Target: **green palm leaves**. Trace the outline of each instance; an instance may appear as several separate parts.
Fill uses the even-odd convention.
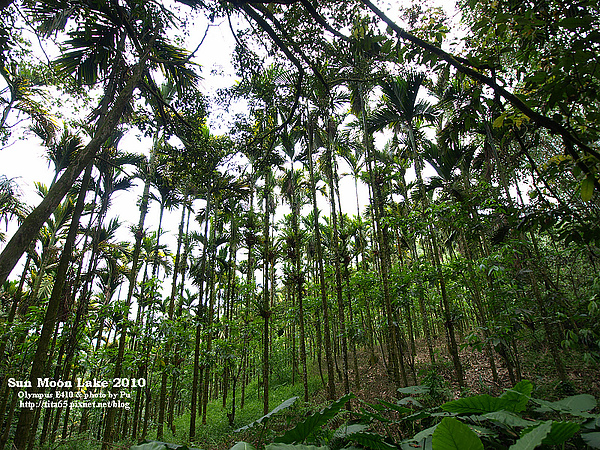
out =
[[[421,74],[409,73],[409,75],[396,77],[389,80],[385,80],[380,83],[380,86],[383,91],[382,102],[382,106],[372,113],[367,120],[367,127],[369,132],[379,131],[389,126],[393,128],[395,132],[399,132],[404,128],[412,128],[415,121],[425,120],[432,121],[435,117],[435,112],[431,104],[424,100],[417,100],[419,90],[423,83],[425,77]]]

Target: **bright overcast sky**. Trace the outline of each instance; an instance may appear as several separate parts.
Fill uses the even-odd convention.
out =
[[[25,202],[32,207],[41,201],[35,193],[34,181],[47,184],[51,182],[53,170],[44,155],[44,149],[40,146],[38,138],[30,134],[16,140],[12,135],[9,146],[0,150],[0,173],[18,182]],[[228,24],[224,22],[210,27],[205,41],[197,52],[194,61],[202,67],[202,80],[199,87],[207,96],[214,95],[217,89],[233,85],[235,79],[230,61],[234,43]],[[126,192],[117,194],[113,202],[113,214],[118,214],[123,223],[120,239],[130,239],[129,226],[137,223],[139,215],[136,202],[140,193],[140,188]],[[344,204],[344,213],[356,214],[356,200],[353,180],[349,177],[345,177],[340,181]],[[134,131],[127,134],[120,146],[123,151],[148,153],[150,144],[147,140],[138,140]],[[229,112],[220,110],[214,105],[209,120],[209,125],[213,133],[219,134],[227,131],[226,121]],[[165,213],[164,227],[168,234],[163,240],[173,248],[180,212]],[[204,18],[198,17],[193,27],[194,34],[187,38],[188,49],[192,50],[199,44],[206,28]],[[153,202],[145,225],[154,229],[158,219],[158,206]],[[444,7],[451,20],[456,23],[456,12],[450,1],[437,0],[436,3]],[[359,201],[362,206],[368,203],[368,192],[363,188],[359,194]],[[327,205],[324,201],[321,207],[326,215],[330,214]],[[14,224],[5,233],[9,239],[14,229]],[[51,55],[57,51],[47,46],[45,52]],[[278,216],[288,213],[289,209],[278,210]],[[19,268],[15,268],[11,278],[18,277]],[[341,173],[346,172],[348,168],[342,163],[340,169]],[[46,60],[42,52],[38,50],[41,59]],[[37,39],[32,42],[37,46]],[[0,90],[6,86],[0,85]]]

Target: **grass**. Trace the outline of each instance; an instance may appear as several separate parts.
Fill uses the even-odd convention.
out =
[[[222,397],[212,401],[207,404],[207,423],[203,425],[200,417],[197,418],[196,435],[194,442],[189,442],[189,424],[190,416],[189,412],[176,418],[174,422],[176,431],[175,435],[165,426],[164,441],[173,443],[191,445],[209,450],[218,449],[228,449],[236,442],[242,440],[251,441],[264,440],[265,436],[261,435],[262,426],[237,434],[235,430],[251,423],[263,416],[263,397],[259,394],[258,381],[254,380],[246,388],[246,396],[244,408],[239,407],[241,399],[239,392],[236,398],[236,416],[233,426],[229,425],[227,414],[231,409],[231,400],[228,400],[227,410],[222,407]],[[280,373],[278,378],[283,383],[270,387],[269,402],[270,411],[285,401],[294,396],[301,397],[289,409],[272,418],[268,428],[264,433],[273,433],[286,428],[313,409],[314,405],[310,408],[302,402],[303,388],[302,381],[298,381],[293,385],[284,380],[291,380],[291,374]],[[308,386],[309,392],[315,392],[321,388],[320,379],[317,373],[309,373]],[[156,439],[156,431],[152,430],[148,437],[149,440]]]
[[[175,434],[165,425],[163,441],[172,443],[191,446],[207,450],[227,450],[236,442],[242,440],[255,443],[260,440],[264,441],[272,434],[278,434],[304,418],[310,411],[315,409],[315,403],[305,404],[301,399],[303,395],[303,387],[300,377],[296,377],[296,383],[291,385],[291,369],[287,368],[272,378],[280,384],[270,385],[269,404],[270,411],[278,406],[284,401],[295,396],[300,397],[290,408],[272,417],[267,430],[261,425],[247,431],[236,433],[235,430],[251,423],[263,416],[263,399],[256,379],[246,387],[246,396],[244,408],[240,408],[241,396],[239,386],[236,398],[236,416],[233,426],[229,425],[227,414],[231,409],[231,398],[227,403],[227,408],[222,408],[222,397],[207,403],[207,424],[201,424],[201,417],[197,417],[196,437],[193,442],[189,441],[189,426],[190,416],[189,412],[174,419]],[[92,437],[90,433],[73,435],[66,441],[58,445],[54,444],[50,447],[54,450],[98,450],[101,444]],[[309,371],[308,386],[309,392],[315,392],[322,388],[319,373]],[[135,443],[128,441],[121,441],[114,444],[113,448],[125,450]],[[156,429],[150,429],[146,440],[156,440]]]

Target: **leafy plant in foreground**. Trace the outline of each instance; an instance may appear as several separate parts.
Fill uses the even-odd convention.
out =
[[[318,438],[317,432],[340,413],[345,405],[356,396],[347,394],[324,409],[311,415],[264,447],[265,450],[330,450],[367,448],[374,450],[413,449],[450,450],[482,450],[486,448],[517,450],[530,450],[540,447],[582,448],[586,445],[595,449],[600,448],[600,415],[591,413],[597,406],[596,398],[587,394],[574,395],[554,402],[532,398],[533,384],[525,379],[498,397],[485,394],[466,397],[446,402],[434,408],[423,408],[418,396],[428,395],[430,387],[423,385],[397,389],[400,393],[410,395],[394,403],[381,400],[374,404],[363,402],[363,406],[357,415],[362,423],[347,423],[335,430],[325,442]],[[413,437],[394,442],[391,433],[383,434],[372,430],[384,425],[388,431],[393,427],[415,427],[434,422],[442,418],[439,422],[416,433]],[[262,423],[261,437],[271,417],[294,403],[297,396],[287,400],[266,415],[235,431],[245,431]],[[130,450],[194,450],[187,447],[157,442],[151,442],[135,446]],[[244,442],[238,442],[229,450],[255,450],[263,447],[260,438],[257,446]]]

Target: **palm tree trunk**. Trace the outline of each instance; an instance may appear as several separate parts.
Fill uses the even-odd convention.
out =
[[[30,393],[37,393],[41,391],[37,386],[37,378],[43,377],[47,359],[48,346],[51,341],[51,335],[54,330],[69,266],[75,241],[79,228],[79,222],[85,203],[85,197],[91,176],[92,164],[89,164],[85,172],[77,202],[73,214],[66,241],[60,259],[51,296],[48,302],[46,313],[33,361],[30,376],[31,387]],[[27,445],[35,412],[27,408],[23,408],[20,413],[15,436],[14,445],[17,450],[24,450]]]
[[[114,369],[113,378],[120,378],[122,374],[122,366],[124,358],[126,341],[128,329],[127,325],[130,306],[137,283],[138,267],[144,232],[144,225],[148,209],[150,184],[150,179],[146,179],[144,189],[140,205],[140,215],[138,224],[135,233],[135,244],[132,256],[132,265],[130,273],[128,290],[122,322],[118,351]],[[103,439],[102,450],[108,450],[109,446],[113,441],[113,429],[117,408],[108,408],[105,418],[105,428]],[[155,170],[158,160],[157,155],[158,145],[158,131],[157,133],[150,157],[149,168],[150,177]],[[113,388],[113,393],[116,394],[117,390]]]
[[[270,185],[271,181],[270,178],[271,170],[268,168],[265,175],[264,214],[263,234],[264,238],[263,275],[263,301],[261,309],[261,315],[264,319],[263,336],[262,374],[263,392],[263,414],[267,414],[269,410],[269,346],[270,342],[269,329],[269,319],[271,314],[269,288],[269,270],[270,254],[271,250],[270,245]]]
[[[139,81],[146,69],[146,65],[154,39],[152,38],[145,51],[139,58],[138,62],[129,73],[131,74],[124,87],[118,94],[112,105],[112,109],[100,118],[94,136],[63,173],[63,174],[49,190],[42,202],[27,216],[0,255],[0,286],[4,283],[23,253],[36,236],[43,225],[57,207],[84,169],[93,159],[99,150],[114,130],[121,118],[125,109],[128,104]],[[23,445],[24,440],[18,437],[19,445]],[[109,92],[104,96],[113,96],[115,92]]]
[[[348,347],[347,343],[345,311],[342,289],[342,285],[340,265],[339,234],[338,229],[338,221],[336,203],[336,199],[335,180],[337,180],[337,173],[335,161],[331,147],[331,142],[329,142],[328,154],[329,172],[328,176],[329,180],[329,185],[332,231],[332,238],[334,258],[334,264],[335,282],[339,324],[340,329],[342,358],[343,364],[343,371],[344,393],[348,394],[350,390],[349,381]]]
[[[165,417],[168,370],[170,371],[173,367],[168,364],[171,358],[170,356],[172,345],[172,341],[170,338],[165,345],[165,365],[162,372],[159,405],[159,413],[157,427],[157,439],[163,439],[163,425]],[[182,210],[181,219],[179,225],[176,255],[173,271],[173,278],[171,286],[171,295],[168,312],[168,319],[172,321],[174,313],[175,299],[178,291],[177,286],[177,277],[179,272],[179,268],[181,252],[181,246],[183,239],[183,232],[185,221],[185,214],[186,208],[184,203]],[[157,246],[155,258],[158,259],[158,240],[159,236],[157,236]]]
[[[202,327],[201,318],[204,293],[204,281],[202,280],[199,286],[198,295],[199,302],[196,320],[197,320],[195,339],[194,361],[193,372],[190,410],[190,414],[189,437],[191,441],[195,438],[195,433],[197,410],[200,376],[199,371],[201,335]],[[204,218],[205,227],[204,236],[208,241],[209,225],[209,216],[211,208],[211,194],[209,190],[207,194]],[[207,246],[204,246],[202,255],[200,271],[203,278],[206,272],[206,261],[208,253]]]
[[[328,377],[327,392],[328,399],[335,400],[336,394],[334,368],[334,363],[331,350],[331,341],[329,323],[329,312],[323,266],[323,255],[319,225],[319,212],[317,207],[316,192],[316,186],[314,174],[312,147],[313,147],[313,127],[311,119],[309,119],[308,128],[308,135],[309,139],[308,146],[308,157],[310,180],[312,198],[314,222],[315,244],[317,252],[317,262],[319,277],[321,300],[323,311],[323,329],[326,361]]]

